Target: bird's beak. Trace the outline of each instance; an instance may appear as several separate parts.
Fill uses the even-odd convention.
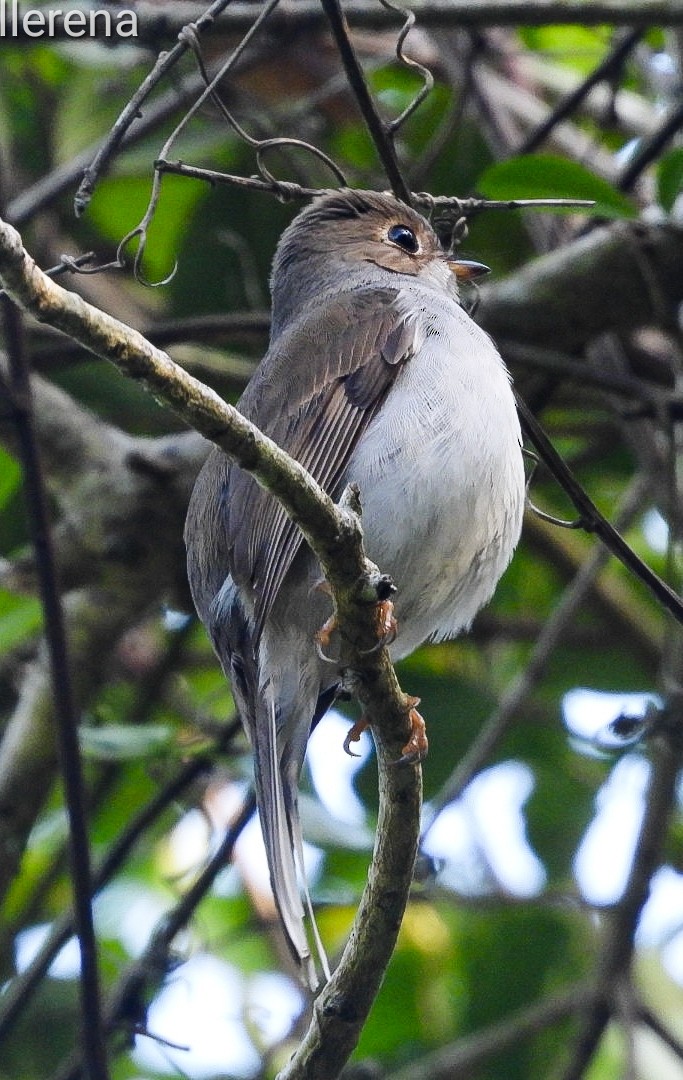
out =
[[[448,264],[450,269],[455,275],[458,282],[470,282],[475,281],[491,272],[489,267],[479,262],[463,259],[449,259]]]

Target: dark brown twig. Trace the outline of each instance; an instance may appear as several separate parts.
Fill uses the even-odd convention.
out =
[[[555,449],[531,411],[517,394],[517,400],[524,430],[535,447],[549,470],[572,501],[580,516],[579,527],[600,537],[615,557],[637,578],[643,582],[664,608],[683,625],[683,600],[633,551],[620,534],[600,512]]]
[[[188,762],[128,823],[92,874],[92,897],[96,895],[119,871],[144,833],[155,824],[172,803],[199,777],[210,770],[219,754],[224,752],[234,738],[241,730],[241,722],[233,721],[226,728],[212,753],[199,755]],[[16,1020],[28,1004],[59,950],[68,940],[74,929],[73,913],[67,912],[55,922],[47,939],[26,969],[10,982],[0,1001],[0,1043],[7,1036]]]
[[[170,51],[161,53],[153,69],[147,76],[116,121],[107,139],[83,174],[83,178],[74,199],[74,208],[77,216],[82,215],[89,203],[98,179],[114,155],[130,127],[139,116],[142,106],[158,83],[177,63],[190,46],[186,40],[180,40]],[[195,33],[200,33],[212,25],[215,19],[230,4],[231,0],[214,0],[210,7],[200,16],[194,24]]]
[[[409,1066],[389,1075],[388,1080],[445,1080],[479,1074],[478,1070],[487,1059],[503,1051],[524,1039],[530,1038],[569,1017],[593,999],[590,984],[578,984],[570,989],[521,1009],[517,1013],[485,1030],[464,1037],[450,1046],[437,1050],[423,1059],[411,1062]]]
[[[656,131],[646,138],[643,138],[619,177],[616,185],[623,191],[630,191],[640,176],[648,166],[658,158],[664,148],[683,127],[683,104],[677,104],[670,112]]]
[[[91,1080],[108,1080],[107,1059],[102,1027],[97,949],[92,916],[89,842],[78,734],[78,716],[69,667],[69,655],[55,561],[44,480],[33,423],[29,374],[23,350],[20,312],[5,295],[0,299],[4,318],[9,368],[9,385],[24,476],[27,513],[36,555],[36,568],[44,614],[46,643],[49,654],[57,731],[69,828],[69,848],[71,861],[75,919],[80,949],[81,1038]]]
[[[426,210],[456,211],[466,216],[489,210],[548,209],[589,209],[596,204],[591,200],[551,198],[543,199],[509,199],[501,200],[478,198],[460,198],[456,196],[435,196],[422,192],[409,192],[411,203]],[[161,173],[169,173],[202,180],[211,184],[227,184],[275,195],[283,201],[313,198],[328,192],[328,188],[311,188],[295,183],[278,180],[267,181],[259,177],[247,177],[189,165],[181,161],[175,162],[159,159],[154,162],[155,169]]]
[[[171,948],[175,938],[188,924],[198,906],[230,860],[236,842],[255,811],[256,803],[254,794],[250,793],[216,851],[176,906],[161,919],[142,954],[123,975],[109,1001],[106,1011],[106,1029],[108,1034],[125,1033],[125,1040],[129,1045],[135,1035],[145,1031],[146,1003],[151,995],[160,988],[171,966]],[[75,1053],[54,1074],[52,1080],[79,1080],[85,1074],[80,1054]]]
[[[595,1000],[584,1012],[583,1023],[570,1061],[562,1075],[562,1080],[581,1080],[596,1050],[612,1012],[612,996],[615,986],[630,978],[630,966],[638,921],[650,891],[651,880],[660,862],[667,833],[667,826],[675,801],[676,784],[683,754],[680,700],[670,702],[659,718],[657,734],[651,739],[651,770],[645,800],[645,810],[632,861],[628,880],[621,899],[604,916],[605,932],[598,962]]]
[[[533,131],[528,134],[515,153],[520,155],[532,153],[544,142],[556,126],[572,115],[585,99],[594,87],[611,78],[621,70],[628,56],[646,31],[644,27],[628,31],[624,37],[619,41],[600,64],[570,93],[565,96],[553,109],[547,118]]]
[[[399,166],[390,130],[377,111],[364,74],[350,39],[348,25],[339,0],[320,0],[327,17],[352,90],[381,160],[391,187],[396,197],[411,206],[411,196]]]

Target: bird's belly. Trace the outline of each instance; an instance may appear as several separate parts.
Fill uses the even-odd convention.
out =
[[[450,638],[469,625],[480,607],[490,599],[519,539],[524,498],[524,480],[517,415],[506,373],[500,368],[482,393],[470,393],[467,385],[440,382],[431,387],[419,379],[409,395],[391,394],[354,454],[346,477],[360,488],[365,547],[369,557],[394,579],[397,589],[395,608],[399,629],[392,652],[395,659],[409,654],[426,639]],[[410,411],[402,408],[403,401],[411,401]]]

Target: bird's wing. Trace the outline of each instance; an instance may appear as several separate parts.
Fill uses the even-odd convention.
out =
[[[357,442],[383,400],[403,363],[417,351],[420,317],[411,313],[400,289],[365,289],[339,294],[304,314],[296,323],[277,338],[240,402],[240,410],[302,465],[334,497]],[[253,589],[255,615],[254,647],[284,578],[302,541],[302,535],[275,499],[257,485],[249,475],[233,465],[229,470],[224,501],[227,548],[230,552],[230,573],[236,584]]]

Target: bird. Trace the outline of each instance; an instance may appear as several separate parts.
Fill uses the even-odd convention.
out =
[[[366,555],[395,583],[392,661],[400,660],[425,642],[450,639],[469,627],[478,610],[490,600],[520,537],[525,491],[520,427],[509,372],[491,339],[471,318],[460,302],[459,285],[487,268],[448,255],[427,218],[389,193],[340,188],[322,193],[306,206],[283,232],[276,249],[271,276],[272,315],[269,346],[237,405],[239,411],[301,464],[334,499],[351,483],[359,490]],[[309,733],[340,692],[340,672],[322,656],[315,636],[333,610],[319,563],[279,503],[218,448],[212,449],[195,482],[185,525],[188,578],[194,602],[227,678],[252,747],[257,801],[273,891],[284,934],[302,981],[313,990],[319,985],[318,964],[329,979],[329,968],[315,923],[304,872],[298,789]]]

